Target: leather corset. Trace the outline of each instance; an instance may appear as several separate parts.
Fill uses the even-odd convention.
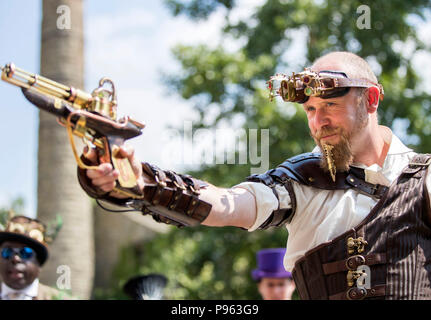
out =
[[[431,299],[431,229],[429,225],[430,207],[425,181],[427,169],[431,161],[431,155],[417,155],[403,171],[367,216],[359,225],[330,241],[310,250],[296,262],[292,273],[301,299],[404,299]]]

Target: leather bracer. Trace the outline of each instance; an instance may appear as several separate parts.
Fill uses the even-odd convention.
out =
[[[145,174],[154,180],[153,184],[146,183],[144,187],[144,198],[146,203],[142,210],[144,214],[151,214],[156,221],[182,226],[198,225],[207,217],[213,205],[200,199],[199,200],[200,190],[208,186],[208,184],[189,175],[178,174],[169,170],[162,170],[156,166],[146,163],[142,163],[142,167]]]
[[[119,199],[111,196],[107,193],[93,186],[90,179],[86,175],[86,170],[78,168],[78,179],[81,186],[88,195],[93,198],[103,200],[118,206],[127,207],[140,211],[144,214],[150,214],[155,221],[174,225],[179,227],[199,225],[208,215],[212,207],[211,204],[199,199],[200,190],[209,184],[188,175],[178,174],[172,171],[161,169],[148,163],[142,163],[143,171],[154,183],[145,183],[143,194],[143,199]],[[85,157],[80,157],[85,161]]]

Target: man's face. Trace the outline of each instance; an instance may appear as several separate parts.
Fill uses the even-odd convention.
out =
[[[294,290],[295,290],[295,286],[294,281],[288,278],[262,278],[258,284],[258,289],[264,301],[265,300],[290,300]]]
[[[10,258],[6,259],[0,256],[0,274],[5,284],[11,288],[18,290],[28,287],[39,275],[40,271],[40,265],[36,257],[36,253],[29,259],[24,259],[19,256],[19,254],[13,253]],[[20,249],[27,246],[27,245],[17,242],[10,241],[6,241],[0,246],[0,250],[3,250],[5,248],[16,248]]]
[[[355,142],[355,138],[359,136],[368,122],[368,115],[363,98],[360,98],[357,91],[351,89],[345,96],[328,99],[323,99],[316,97],[311,97],[303,106],[307,116],[311,135],[322,151],[322,144],[328,144],[334,146],[332,153],[337,170],[346,172],[353,159],[352,146]],[[326,159],[323,159],[322,167],[327,171],[327,166]]]

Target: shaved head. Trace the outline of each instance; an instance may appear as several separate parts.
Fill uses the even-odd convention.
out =
[[[377,79],[369,64],[365,60],[354,53],[338,51],[329,53],[317,59],[313,64],[311,68],[314,71],[320,71],[324,70],[339,71],[345,72],[349,78],[354,79],[366,79],[374,83],[378,83]]]

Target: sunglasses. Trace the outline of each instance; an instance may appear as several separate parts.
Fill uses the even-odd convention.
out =
[[[1,257],[5,259],[9,259],[15,255],[16,254],[18,254],[20,258],[24,260],[28,260],[32,258],[33,257],[35,253],[33,249],[29,247],[15,248],[6,247],[1,250]]]

